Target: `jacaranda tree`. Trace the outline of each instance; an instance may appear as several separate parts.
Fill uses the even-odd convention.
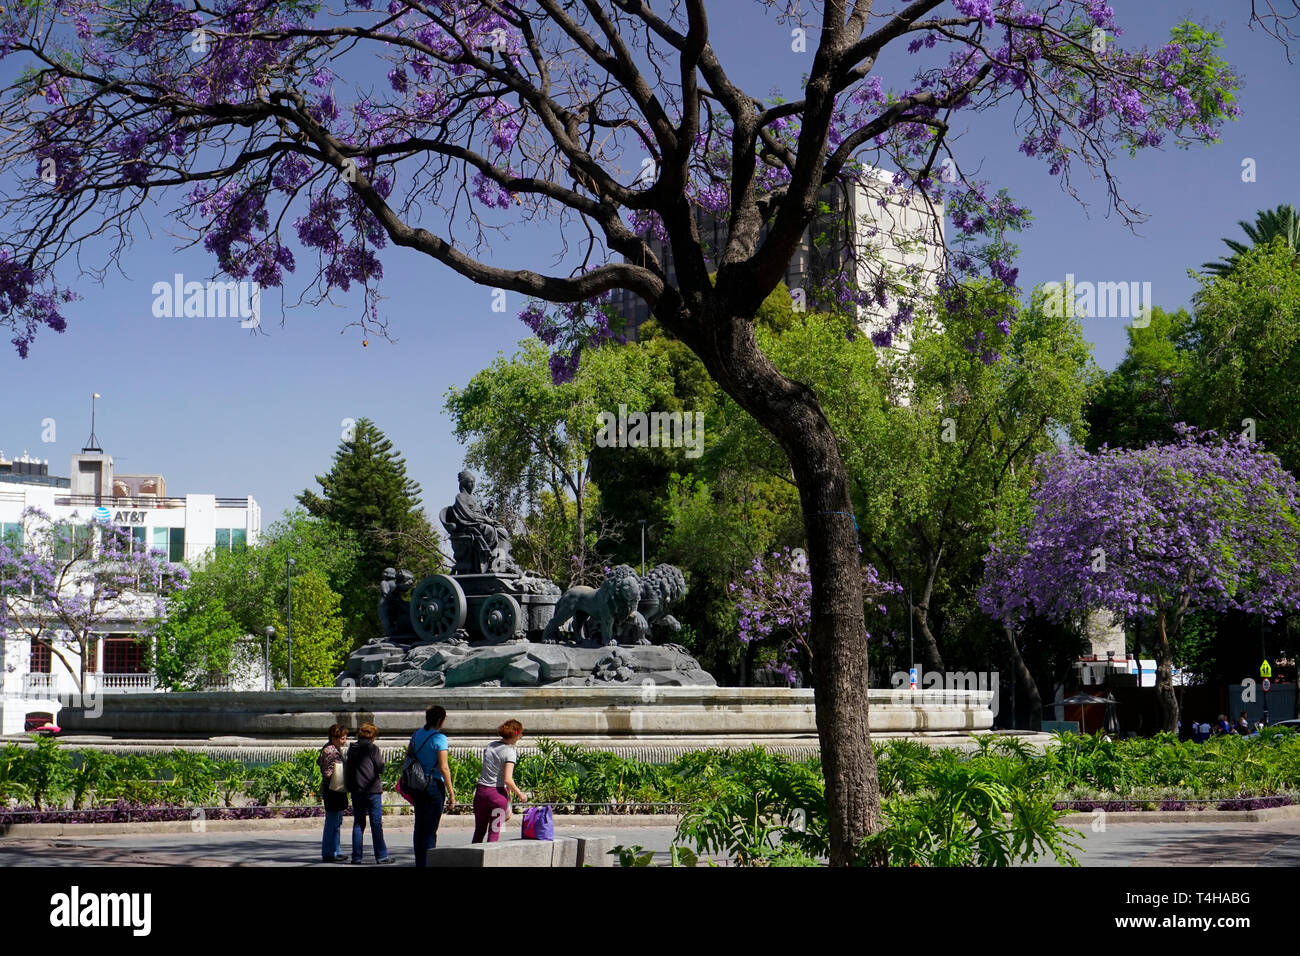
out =
[[[766,556],[760,555],[744,573],[741,581],[729,583],[729,591],[736,596],[739,640],[745,645],[764,644],[773,654],[766,666],[794,686],[798,674],[815,675],[813,649],[810,642],[811,605],[812,587],[806,557],[801,551],[782,550]],[[881,581],[875,568],[867,563],[862,570],[862,585],[865,598],[880,615],[888,614],[888,607],[877,602],[887,595],[901,593],[901,586],[893,582]],[[870,632],[865,632],[864,640],[870,640]]]
[[[725,10],[727,30],[758,25],[771,3],[717,5],[695,0],[392,0],[377,10],[373,0],[59,0],[6,3],[0,13],[0,55],[14,80],[0,92],[0,164],[8,192],[0,201],[0,308],[23,354],[41,328],[64,329],[63,300],[77,292],[70,270],[110,267],[163,202],[229,277],[276,288],[293,274],[319,298],[358,287],[366,327],[383,323],[377,299],[386,244],[414,249],[477,283],[531,297],[521,316],[550,347],[554,374],[571,375],[581,350],[618,334],[608,309],[616,289],[630,290],[649,304],[661,327],[693,349],[716,382],[778,440],[792,463],[804,516],[813,590],[809,645],[815,650],[817,706],[834,864],[848,864],[881,821],[868,724],[861,582],[849,486],[830,424],[811,389],[782,375],[756,345],[753,315],[783,275],[830,186],[909,195],[914,207],[942,201],[953,225],[940,288],[954,295],[963,276],[1016,282],[1005,231],[1025,224],[1025,211],[949,151],[952,127],[993,112],[1007,121],[1019,148],[1069,187],[1073,170],[1098,173],[1123,219],[1135,216],[1111,180],[1109,161],[1117,151],[1210,142],[1234,107],[1235,76],[1217,55],[1218,35],[1184,22],[1155,48],[1125,47],[1105,0],[914,0],[887,5],[864,0],[817,0],[780,16],[794,54],[807,57],[806,84],[797,95],[769,101],[741,88],[712,45],[711,8]],[[846,263],[845,301],[891,310],[881,342],[925,305],[907,293],[933,285],[891,271],[880,261]],[[524,269],[496,265],[484,239],[549,215],[566,237],[561,265]],[[874,70],[883,53],[896,47],[915,55],[912,76],[891,88]],[[699,212],[725,220],[725,240],[705,245]],[[996,357],[998,316],[990,316],[988,353]],[[896,174],[882,182],[868,168],[889,166]]]
[[[1166,732],[1177,729],[1178,705],[1173,691],[1171,640],[1189,610],[1234,610],[1262,615],[1270,621],[1300,606],[1300,486],[1274,455],[1240,437],[1227,441],[1180,425],[1178,442],[1131,450],[1104,448],[1094,454],[1073,447],[1041,462],[1040,482],[1030,495],[1030,520],[997,537],[986,561],[986,580],[979,596],[982,608],[1010,625],[1036,614],[1056,620],[1076,619],[1091,609],[1106,608],[1122,620],[1153,619],[1158,637],[1157,686]]]
[[[143,620],[149,622],[132,630],[146,640],[164,614],[166,597],[186,588],[190,572],[182,565],[168,561],[162,552],[148,549],[129,529],[96,519],[55,521],[37,508],[27,508],[22,515],[23,534],[12,542],[0,542],[0,639],[25,638],[46,650],[75,679],[79,694],[89,693],[87,674],[94,670],[95,640],[123,620]]]

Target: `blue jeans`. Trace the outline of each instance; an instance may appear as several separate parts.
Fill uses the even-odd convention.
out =
[[[425,794],[417,794],[413,800],[414,816],[414,838],[415,866],[420,867],[427,867],[427,850],[436,847],[437,831],[445,801],[445,795],[440,783],[431,779],[429,792]]]
[[[326,862],[331,862],[341,854],[341,827],[345,810],[331,811],[327,810],[325,814],[322,842],[322,859]]]
[[[353,794],[352,863],[359,864],[362,858],[363,839],[368,816],[370,821],[376,861],[387,859],[388,851],[383,837],[382,820],[382,794]]]

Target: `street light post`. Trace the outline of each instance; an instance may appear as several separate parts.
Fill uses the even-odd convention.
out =
[[[264,691],[270,691],[270,673],[269,650],[270,643],[275,635],[275,629],[271,626],[267,626],[264,630]]]
[[[288,683],[289,689],[293,687],[292,637],[292,567],[296,565],[296,561],[291,557],[286,557],[286,577],[288,594],[287,605],[286,630],[288,653]]]
[[[645,573],[645,531],[647,519],[639,519],[641,534],[641,576],[644,577]]]

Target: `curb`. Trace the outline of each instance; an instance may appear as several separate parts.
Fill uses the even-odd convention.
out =
[[[132,823],[43,823],[0,825],[0,847],[5,840],[44,837],[96,837],[164,834],[317,831],[323,826],[323,817],[289,819],[279,818],[256,820],[191,820]],[[579,829],[610,828],[675,827],[681,815],[667,813],[663,814],[579,814],[555,815],[555,828]],[[438,830],[474,830],[473,814],[443,815]],[[413,830],[414,818],[411,814],[386,815],[384,819],[384,832]]]

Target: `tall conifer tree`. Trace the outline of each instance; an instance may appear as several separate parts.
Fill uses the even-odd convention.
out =
[[[418,579],[426,573],[444,569],[438,539],[420,505],[421,487],[407,475],[405,461],[374,422],[363,417],[356,422],[351,437],[340,442],[329,474],[316,477],[322,492],[305,490],[297,499],[311,514],[330,519],[360,535],[362,553],[343,600],[344,612],[356,632],[350,636],[357,645],[380,631],[377,612],[378,586],[384,567],[411,569]]]

